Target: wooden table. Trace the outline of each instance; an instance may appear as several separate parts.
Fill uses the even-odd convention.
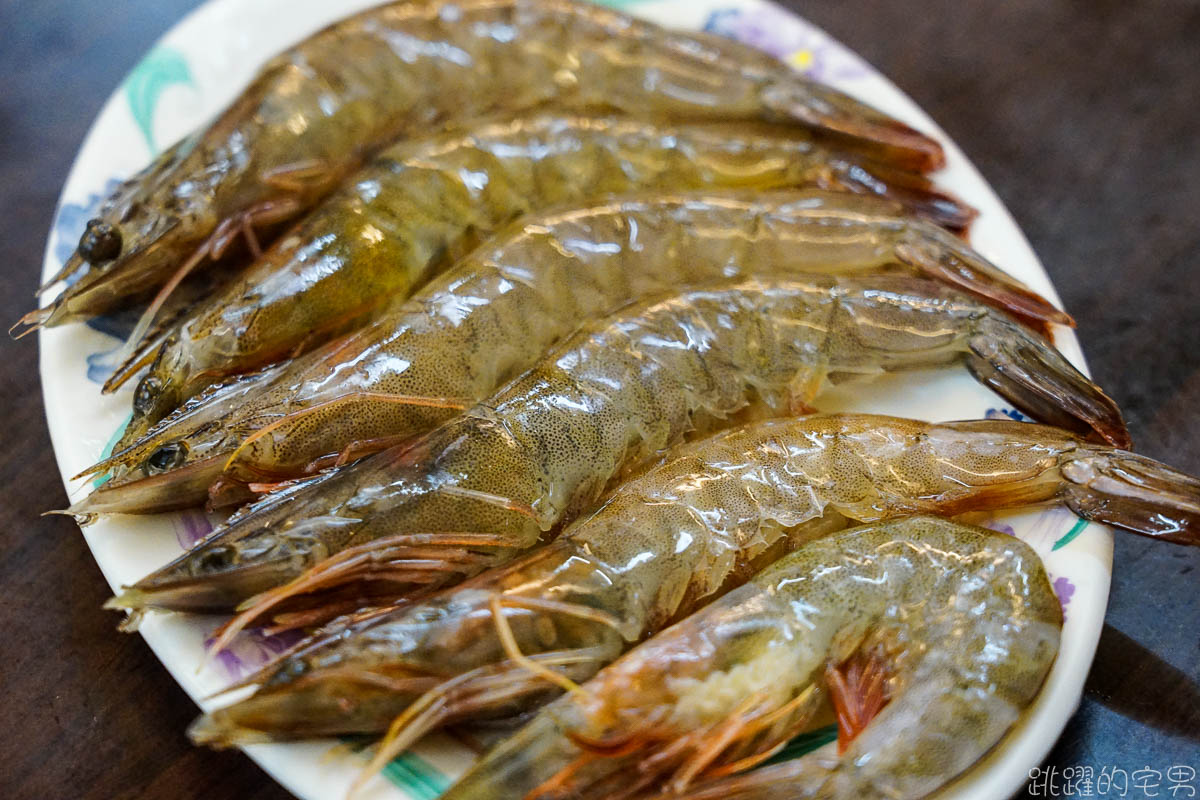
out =
[[[788,2],[877,65],[941,123],[991,181],[1038,251],[1078,325],[1094,376],[1123,406],[1139,451],[1200,474],[1200,181],[1200,5],[1184,0],[1068,2],[1064,0],[930,0],[884,3],[862,0]],[[7,798],[283,798],[288,796],[243,755],[194,749],[182,734],[196,710],[138,637],[117,634],[114,615],[99,608],[110,593],[72,521],[39,513],[65,504],[45,425],[36,371],[36,345],[28,340],[1,345],[0,380],[6,446],[0,456],[0,525],[2,535],[4,736],[0,751],[0,796]],[[57,195],[84,132],[110,92],[151,43],[196,2],[169,0],[111,3],[80,0],[0,1],[0,254],[0,319],[11,322],[29,308]],[[1108,620],[1081,705],[1046,766],[1139,769],[1189,765],[1200,774],[1200,571],[1200,552],[1119,536]]]

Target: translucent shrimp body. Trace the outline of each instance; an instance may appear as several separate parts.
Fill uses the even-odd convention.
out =
[[[973,764],[998,742],[1038,692],[1058,651],[1062,614],[1038,556],[1014,537],[934,518],[920,517],[856,528],[806,544],[717,601],[626,654],[575,692],[550,704],[524,728],[487,755],[443,796],[446,800],[600,798],[645,797],[887,799],[923,798]],[[697,782],[707,775],[740,771],[765,758],[806,726],[828,693],[839,716],[866,693],[876,717],[843,738],[844,752],[836,759],[816,755],[705,787]]]
[[[115,477],[72,510],[82,513],[150,512],[201,503],[210,484],[223,476],[224,492],[213,493],[214,502],[245,499],[244,483],[301,477],[318,460],[412,437],[468,408],[526,369],[583,321],[612,313],[629,302],[723,278],[866,272],[891,265],[958,286],[1002,306],[1029,309],[1032,296],[952,236],[934,226],[897,215],[898,207],[876,198],[810,191],[767,193],[755,197],[709,194],[652,196],[533,216],[513,225],[370,328],[294,361],[202,394],[150,431],[146,437],[88,471],[116,470]],[[1124,434],[1112,411],[1072,405],[1079,392],[1065,388],[1066,409],[1057,400],[1039,405],[1037,412],[1057,425],[1096,427],[1117,442]]]
[[[928,513],[950,515],[1058,500],[1086,518],[1183,543],[1200,544],[1200,482],[1142,457],[1079,441],[1062,431],[1029,423],[986,421],[934,424],[874,415],[839,414],[760,422],[684,446],[658,465],[618,487],[598,509],[569,525],[555,542],[429,598],[332,625],[260,675],[257,694],[199,721],[193,735],[205,742],[219,744],[353,732],[381,732],[401,713],[386,749],[393,754],[438,725],[526,711],[562,687],[511,658],[513,648],[530,661],[575,682],[593,674],[617,653],[747,578],[757,568],[811,538],[855,524]],[[362,590],[419,566],[425,540],[397,535],[391,551],[354,573]],[[271,610],[269,601],[240,618],[235,626]],[[366,559],[348,552],[344,564],[360,567]],[[513,647],[505,647],[499,619],[511,634]],[[327,564],[314,571],[314,578],[338,567]]]
[[[542,534],[590,505],[611,481],[694,433],[725,427],[754,414],[777,416],[806,408],[827,378],[877,376],[890,371],[975,361],[977,351],[994,354],[975,371],[1001,371],[1013,381],[998,384],[1017,403],[1026,395],[1057,397],[1063,385],[1075,386],[1097,405],[1108,400],[1045,343],[988,307],[919,278],[877,276],[863,279],[824,277],[696,291],[628,310],[572,337],[536,367],[469,412],[446,423],[411,444],[400,445],[259,502],[177,560],[135,585],[127,602],[170,608],[232,607],[251,595],[293,578],[322,559],[349,548],[372,547],[382,558],[391,535],[426,534],[423,572],[400,569],[413,588],[433,586],[459,579],[535,544]],[[440,542],[451,556],[466,545],[475,555],[439,561],[433,554]],[[319,588],[341,585],[357,575],[328,574]]]
[[[198,307],[158,351],[156,363],[137,390],[135,416],[117,449],[123,449],[178,404],[213,382],[313,348],[358,324],[394,297],[407,295],[440,267],[451,264],[507,221],[541,208],[582,203],[631,192],[739,188],[765,189],[808,186],[890,195],[938,222],[962,228],[973,212],[930,188],[919,175],[901,174],[896,185],[888,184],[889,171],[862,164],[819,143],[801,129],[745,123],[654,123],[628,119],[549,115],[479,124],[469,130],[403,142],[387,149],[317,207],[239,277]],[[107,387],[119,386],[144,363],[136,357],[116,373]]]
[[[944,159],[938,143],[835,90],[808,81],[786,66],[747,49],[664,29],[594,5],[568,0],[404,0],[366,11],[323,30],[267,63],[254,81],[211,125],[174,146],[112,196],[54,282],[82,273],[53,303],[22,320],[32,327],[91,317],[154,291],[206,256],[219,256],[238,232],[293,217],[310,207],[376,150],[398,138],[491,113],[524,111],[543,106],[714,119],[756,119],[789,123],[829,132],[895,164],[924,169],[939,167]]]

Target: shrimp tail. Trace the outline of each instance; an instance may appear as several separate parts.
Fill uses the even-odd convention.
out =
[[[945,155],[942,147],[936,140],[897,120],[886,115],[831,87],[789,81],[768,88],[763,95],[764,105],[784,118],[800,122],[846,141],[856,148],[904,168],[925,172],[937,170],[945,165]]]
[[[896,254],[911,265],[921,270],[929,277],[976,295],[1005,310],[1040,331],[1045,331],[1047,322],[1074,327],[1076,323],[1067,313],[999,269],[973,251],[955,236],[933,225],[914,222],[896,245]]]
[[[834,181],[838,186],[895,201],[919,217],[960,235],[964,236],[980,212],[956,196],[938,188],[925,176],[919,173],[903,170],[867,159],[836,161],[833,168],[835,174]]]
[[[837,89],[816,82],[786,79],[771,80],[762,88],[761,101],[774,115],[812,127],[826,134],[843,139],[857,151],[862,151],[905,169],[929,172],[945,166],[945,151],[936,140]],[[773,75],[780,64],[775,58],[751,46],[721,35],[703,32],[691,36],[740,63],[752,65],[763,75]]]
[[[1131,440],[1118,406],[1095,384],[1077,370],[1043,338],[1029,332],[1013,322],[994,315],[981,319],[969,344],[971,351],[967,364],[976,379],[1013,403],[1017,408],[1042,421],[1123,448],[1131,446]]]
[[[1062,496],[1070,509],[1083,518],[1118,526],[1146,536],[1180,544],[1200,546],[1200,480],[1146,457],[1125,451],[1083,447],[1068,455],[1060,470],[1067,484]]]

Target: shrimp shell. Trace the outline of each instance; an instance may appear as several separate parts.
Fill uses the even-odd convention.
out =
[[[657,195],[538,215],[516,223],[371,327],[292,362],[203,393],[150,431],[142,440],[85,471],[84,475],[114,469],[114,478],[71,510],[77,513],[144,513],[200,503],[212,482],[222,479],[211,495],[214,505],[246,499],[245,482],[269,482],[301,476],[322,458],[364,454],[382,443],[408,440],[473,405],[528,368],[583,321],[611,313],[633,300],[723,278],[862,272],[893,265],[969,290],[999,305],[1023,309],[1044,304],[945,231],[926,223],[895,215],[899,208],[878,198],[812,191],[765,193],[752,198],[739,194]],[[1112,407],[1060,406],[1057,398],[1038,406],[1045,419],[1066,426],[1091,426],[1116,443],[1126,443],[1123,425]],[[1091,391],[1085,387],[1064,387],[1059,397],[1077,399]]]
[[[920,517],[856,528],[806,544],[717,601],[626,654],[582,687],[548,706],[524,728],[492,750],[442,796],[446,800],[666,797],[914,800],[928,795],[974,764],[1004,736],[1041,687],[1058,651],[1062,612],[1036,552],[1014,537],[937,518]],[[697,779],[740,770],[769,756],[810,721],[827,693],[845,723],[844,709],[865,698],[877,713],[836,759],[817,754],[746,776],[697,785]]]
[[[802,130],[748,123],[668,124],[616,118],[542,115],[531,118],[490,122],[459,132],[401,143],[386,150],[314,210],[239,277],[205,301],[157,352],[156,362],[136,391],[135,415],[116,449],[123,449],[184,400],[216,381],[310,349],[360,324],[392,298],[405,296],[442,266],[455,261],[506,222],[540,208],[584,203],[630,192],[735,188],[817,187],[888,195],[938,222],[964,227],[974,213],[953,199],[930,189],[921,177],[872,167],[820,144]],[[154,352],[120,367],[104,388],[109,391],[125,382]]]
[[[680,447],[660,464],[619,486],[601,506],[570,524],[559,538],[504,567],[494,568],[432,597],[337,621],[255,676],[258,693],[197,722],[194,738],[215,745],[353,732],[382,732],[400,714],[387,749],[394,754],[437,725],[524,712],[563,688],[510,659],[494,620],[502,615],[521,655],[573,682],[587,678],[621,651],[749,577],[754,570],[809,539],[851,525],[919,514],[951,515],[1059,501],[1085,518],[1180,543],[1200,544],[1200,481],[1137,455],[1083,442],[1060,430],[1037,424],[987,420],[936,424],[876,415],[836,414],[759,422]],[[384,580],[420,563],[434,537],[396,533],[376,551],[345,552],[344,563],[358,567],[360,597],[369,599],[370,579]],[[464,561],[484,551],[465,543],[446,558]],[[234,628],[272,609],[265,602],[241,616]],[[335,569],[335,559],[314,569],[314,577]]]
[[[664,29],[611,10],[569,0],[413,0],[368,10],[324,29],[267,63],[251,84],[211,125],[179,142],[123,186],[103,206],[74,253],[49,285],[78,276],[50,305],[24,317],[25,331],[109,312],[165,287],[208,257],[219,257],[239,232],[285,221],[310,208],[374,152],[395,139],[490,113],[527,111],[541,106],[714,119],[755,119],[790,123],[827,132],[888,162],[924,170],[940,167],[945,158],[937,142],[835,90],[809,81],[785,65],[748,50]]]
[[[178,609],[230,607],[341,551],[378,542],[393,534],[446,532],[443,543],[453,551],[469,533],[475,554],[491,552],[491,564],[508,558],[593,502],[609,483],[693,433],[730,426],[752,414],[777,416],[805,408],[828,378],[877,376],[891,371],[975,361],[978,351],[996,354],[982,369],[1002,371],[1022,388],[1008,397],[1057,395],[1063,385],[1090,386],[1053,348],[986,306],[921,279],[878,276],[862,279],[815,276],[808,279],[697,290],[624,312],[574,336],[531,371],[470,411],[420,438],[306,482],[255,505],[179,559],[135,585],[123,602]],[[419,575],[401,567],[393,592],[454,582],[489,565],[488,558],[439,561],[431,555]],[[363,576],[353,571],[331,573],[312,588],[324,590]],[[1108,401],[1092,386],[1090,401]]]

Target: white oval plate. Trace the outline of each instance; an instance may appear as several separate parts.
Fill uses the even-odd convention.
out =
[[[112,95],[86,137],[62,193],[45,254],[44,276],[55,273],[78,239],[86,220],[114,183],[141,168],[158,149],[205,122],[227,104],[267,58],[340,17],[375,4],[372,0],[257,0],[210,0],[169,31]],[[949,161],[937,180],[980,210],[971,241],[982,253],[1045,296],[1055,298],[1053,287],[1024,237],[987,183],[933,121],[893,84],[827,34],[765,0],[609,0],[628,11],[674,27],[715,31],[766,49],[797,67],[941,139]],[[1041,553],[1066,612],[1061,652],[1042,693],[1006,741],[941,796],[975,800],[1009,798],[1050,749],[1077,706],[1102,625],[1111,576],[1112,538],[1106,527],[1081,522],[1064,509],[996,516],[983,523],[1014,532]],[[99,459],[129,416],[130,391],[106,397],[99,394],[107,356],[119,345],[108,320],[41,331],[40,365],[50,431],[59,466],[72,503],[92,489],[69,478]],[[151,648],[189,695],[203,708],[212,704],[203,699],[260,664],[288,643],[257,635],[242,636],[232,651],[204,665],[204,642],[222,619],[157,613],[148,617],[140,629]],[[938,420],[1017,414],[960,371],[942,369],[824,395],[821,408],[880,412]],[[210,520],[198,511],[152,517],[114,517],[86,526],[84,536],[111,587],[129,584],[168,561],[210,529]],[[366,759],[331,740],[298,744],[251,746],[246,752],[290,791],[303,798],[342,798]],[[470,764],[472,753],[448,738],[434,736],[398,760],[368,786],[361,798],[433,798]],[[1055,341],[1076,365],[1084,367],[1075,335],[1061,328]]]

